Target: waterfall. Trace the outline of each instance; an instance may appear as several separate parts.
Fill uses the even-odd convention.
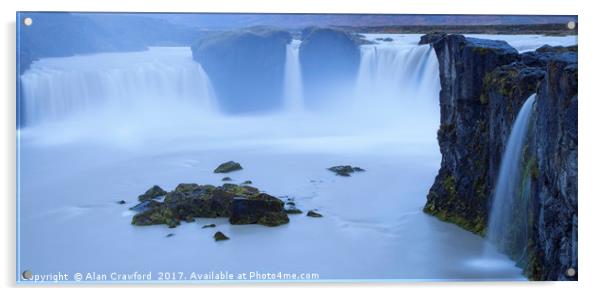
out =
[[[487,240],[499,250],[509,254],[518,261],[523,257],[527,246],[528,204],[528,191],[530,178],[522,178],[522,162],[524,145],[528,134],[531,113],[535,99],[534,93],[523,104],[512,127],[503,156],[495,188],[487,229]],[[520,184],[522,179],[526,180],[524,184]]]
[[[393,116],[407,117],[409,122],[415,119],[415,123],[433,125],[433,118],[439,118],[438,97],[440,88],[438,62],[435,52],[429,45],[418,45],[415,35],[409,37],[396,37],[396,41],[365,45],[361,46],[361,61],[356,84],[354,104],[357,109],[364,111],[379,108],[378,112],[389,112]],[[437,124],[435,121],[434,132],[436,133]],[[424,131],[428,133],[433,131]]]
[[[23,95],[22,113],[26,121],[24,125],[34,125],[68,117],[84,111],[101,109],[130,110],[152,105],[161,107],[180,102],[186,102],[196,105],[201,109],[210,109],[214,98],[210,81],[200,65],[193,61],[190,48],[150,48],[147,52],[109,53],[60,58],[45,58],[33,63],[30,69],[21,76]]]
[[[303,110],[303,87],[300,63],[299,60],[299,48],[302,40],[294,39],[286,46],[286,55],[284,84],[284,97],[286,109],[293,112],[297,112]]]

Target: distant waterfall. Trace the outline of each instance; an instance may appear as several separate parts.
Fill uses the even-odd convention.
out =
[[[498,249],[507,253],[515,254],[522,258],[527,245],[528,205],[528,192],[522,192],[520,188],[529,189],[529,178],[525,178],[527,184],[521,184],[523,149],[528,133],[531,114],[535,99],[535,93],[525,101],[513,125],[503,156],[495,188],[489,219],[487,231],[487,239]]]
[[[362,109],[368,108],[376,103],[397,106],[403,110],[415,114],[423,111],[438,117],[438,95],[440,88],[438,66],[438,61],[434,51],[429,45],[418,45],[411,39],[402,43],[389,44],[385,43],[366,45],[361,46],[361,59],[356,88],[357,96],[355,102],[358,107]]]
[[[285,76],[284,79],[285,84],[284,87],[284,94],[285,106],[287,110],[295,112],[299,111],[303,109],[303,86],[300,63],[299,60],[299,48],[301,44],[301,40],[293,39],[290,44],[287,45],[286,50]]]
[[[21,76],[25,124],[30,125],[64,118],[82,111],[100,108],[130,110],[150,105],[163,106],[179,101],[189,102],[205,109],[211,108],[214,98],[210,81],[201,66],[193,60],[189,48],[152,48],[145,52],[109,53],[60,58],[45,58],[33,63],[31,68]]]

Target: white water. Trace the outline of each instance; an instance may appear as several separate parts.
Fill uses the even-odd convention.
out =
[[[299,48],[301,44],[301,40],[293,39],[290,44],[287,45],[286,52],[285,75],[284,82],[285,80],[284,90],[285,92],[284,97],[286,109],[292,112],[298,112],[303,110],[303,86],[299,56]]]
[[[527,213],[527,201],[525,196],[520,191],[521,186],[520,182],[522,173],[521,166],[524,145],[528,134],[531,113],[535,100],[535,94],[529,97],[524,103],[513,124],[512,129],[505,148],[496,183],[494,193],[487,231],[487,238],[493,245],[502,250],[506,250],[510,247],[508,242],[518,240],[518,244],[514,244],[512,248],[516,248],[520,251],[526,250],[527,238],[527,219],[528,215],[521,215],[521,213]]]
[[[22,77],[28,126],[19,131],[19,205],[18,269],[39,272],[142,272],[146,271],[319,272],[322,279],[417,279],[430,280],[463,279],[522,279],[521,271],[503,255],[494,252],[488,259],[496,263],[479,261],[486,242],[481,238],[423,213],[425,196],[435,177],[441,161],[436,136],[439,119],[437,62],[428,46],[416,46],[420,35],[367,35],[369,39],[392,36],[394,42],[363,46],[355,98],[333,110],[303,111],[303,98],[294,58],[287,63],[286,110],[278,114],[258,116],[224,116],[215,111],[209,80],[192,60],[189,49],[157,48],[145,52],[101,54],[36,61]],[[294,196],[301,210],[318,209],[325,217],[320,219],[292,215],[289,225],[271,228],[254,225],[232,226],[226,220],[203,219],[171,229],[162,226],[134,227],[130,225],[131,213],[125,209],[135,204],[137,196],[156,183],[169,191],[181,182],[220,184],[221,175],[212,174],[213,167],[226,160],[240,161],[245,169],[229,175],[237,182],[250,179],[258,187],[275,196]],[[344,178],[335,176],[324,168],[339,164],[350,164],[364,167],[367,172]],[[232,240],[221,243],[212,242],[213,231],[200,228],[206,223],[216,223]],[[127,200],[127,206],[115,204],[120,199]],[[291,43],[291,58],[296,53]]]
[[[154,107],[153,114],[168,111],[162,108],[183,103],[195,106],[199,111],[208,112],[212,107],[214,98],[209,79],[199,64],[192,60],[190,48],[152,48],[147,52],[117,53],[106,53],[63,58],[47,58],[34,62],[29,70],[24,73],[21,78],[25,98],[24,102],[26,125],[44,123],[91,111],[95,114],[104,111],[115,112],[119,110],[135,113],[148,112]],[[141,112],[131,112],[139,108]]]
[[[420,35],[409,35],[405,36],[392,36],[393,41],[361,46],[361,59],[356,88],[355,107],[359,110],[377,112],[381,114],[391,112],[390,116],[397,116],[406,118],[408,123],[413,123],[425,133],[431,134],[437,130],[438,122],[431,120],[439,116],[438,97],[440,87],[437,58],[433,49],[428,45],[416,46]],[[384,34],[366,34],[367,39],[373,41],[377,38],[388,37]],[[384,105],[390,108],[380,108]]]

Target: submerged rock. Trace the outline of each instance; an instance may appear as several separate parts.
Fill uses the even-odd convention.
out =
[[[229,161],[219,165],[214,171],[214,173],[228,173],[234,171],[241,170],[243,169],[241,165],[238,163],[233,161]]]
[[[170,233],[166,235],[166,239],[167,238],[171,237],[175,235],[174,233]]]
[[[248,180],[245,181],[241,183],[244,185],[252,184],[252,181]]]
[[[215,241],[218,241],[229,240],[229,237],[228,237],[220,231],[219,231],[215,233],[214,236]]]
[[[117,202],[118,204],[122,205],[126,204],[125,200],[121,200]]]
[[[365,170],[359,167],[353,167],[349,165],[343,165],[339,166],[334,166],[327,169],[335,173],[339,176],[350,176],[351,173],[360,172],[364,172]]]
[[[312,210],[310,210],[309,212],[308,210],[307,216],[312,217],[323,217],[322,215]]]
[[[155,185],[149,189],[143,194],[138,197],[139,201],[144,201],[159,197],[164,195],[168,193],[167,192],[157,185]]]
[[[220,180],[225,182],[227,181],[231,181],[233,180],[229,177],[225,177]]]
[[[202,229],[209,228],[215,228],[216,226],[216,224],[208,224],[203,226],[202,225]]]

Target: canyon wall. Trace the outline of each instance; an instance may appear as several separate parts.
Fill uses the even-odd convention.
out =
[[[423,37],[423,43],[430,43],[435,50],[439,61],[441,88],[440,96],[441,120],[438,138],[442,155],[441,168],[428,194],[424,211],[446,221],[452,222],[468,230],[481,235],[486,233],[493,192],[505,146],[514,121],[524,101],[533,93],[537,94],[528,140],[524,150],[521,170],[525,180],[521,183],[528,195],[528,225],[508,225],[508,232],[514,227],[528,227],[528,239],[527,256],[510,247],[503,250],[522,267],[529,278],[537,280],[577,280],[577,274],[566,273],[569,268],[577,269],[577,48],[551,47],[545,46],[534,52],[520,54],[505,42],[468,38],[461,35],[436,34]]]

